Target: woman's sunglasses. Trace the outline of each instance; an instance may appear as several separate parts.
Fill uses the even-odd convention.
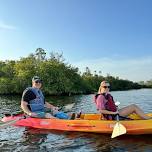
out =
[[[103,86],[103,88],[106,88],[104,89],[109,88],[110,88],[110,86]]]

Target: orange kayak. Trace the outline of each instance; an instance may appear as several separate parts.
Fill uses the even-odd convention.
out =
[[[114,125],[116,124],[116,121],[112,120],[104,120],[102,119],[100,114],[82,114],[80,118],[78,119],[73,120],[53,119],[46,119],[34,118],[28,117],[24,119],[22,118],[23,114],[18,114],[20,115],[5,117],[0,121],[7,122],[14,121],[13,125],[20,126],[30,127],[37,128],[54,130],[69,131],[89,132],[98,133],[112,133]],[[131,118],[135,120],[123,120],[119,122],[123,125],[124,125],[127,131],[127,134],[152,134],[152,120],[140,120],[140,118],[136,115],[130,115],[130,119]],[[149,116],[152,116],[152,113],[150,113]]]

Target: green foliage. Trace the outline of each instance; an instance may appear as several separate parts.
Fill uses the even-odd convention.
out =
[[[0,61],[0,94],[21,94],[26,87],[31,86],[31,80],[34,75],[37,75],[41,77],[43,81],[43,91],[48,95],[58,95],[62,94],[63,95],[93,93],[97,91],[99,86],[100,86],[101,81],[106,80],[110,82],[111,84],[111,89],[114,90],[119,90],[138,89],[142,86],[138,84],[128,80],[124,80],[107,75],[107,77],[103,77],[100,70],[98,76],[97,71],[94,71],[94,76],[90,71],[89,67],[86,67],[86,71],[80,75],[79,69],[72,66],[64,62],[63,54],[60,54],[55,52],[51,52],[49,58],[46,58],[46,53],[44,49],[40,48],[39,48],[35,50],[35,54],[31,54],[27,57],[21,58],[20,60],[16,61],[6,61],[4,62]]]

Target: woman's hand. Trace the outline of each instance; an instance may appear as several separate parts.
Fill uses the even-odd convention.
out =
[[[112,115],[116,115],[120,113],[117,111],[112,113],[114,114]]]
[[[114,112],[112,111],[104,110],[100,110],[100,113],[104,114],[108,114],[113,115],[119,114],[119,111]]]

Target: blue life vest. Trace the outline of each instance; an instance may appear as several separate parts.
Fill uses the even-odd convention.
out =
[[[29,105],[31,109],[32,112],[44,112],[45,111],[44,102],[44,97],[41,90],[40,90],[36,88],[31,87],[27,88],[27,89],[32,91],[36,96],[36,98],[32,100],[29,101]]]

